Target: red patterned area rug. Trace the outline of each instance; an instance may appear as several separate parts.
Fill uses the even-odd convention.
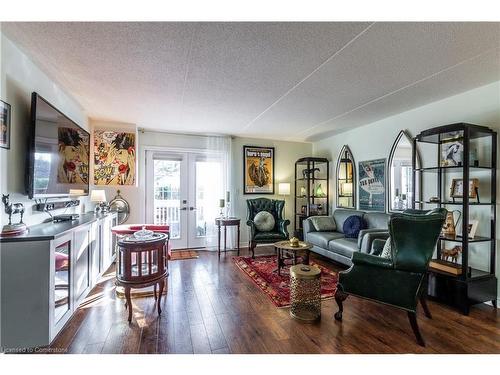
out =
[[[270,298],[274,305],[280,308],[288,307],[290,304],[290,277],[289,270],[290,266],[286,266],[282,268],[280,277],[277,272],[273,272],[277,267],[277,261],[276,256],[261,256],[254,259],[250,257],[232,257],[235,263],[245,274],[249,276],[258,287]],[[336,291],[338,278],[336,273],[318,264],[311,262],[310,264],[321,268],[321,295],[322,299],[328,299],[333,297]]]

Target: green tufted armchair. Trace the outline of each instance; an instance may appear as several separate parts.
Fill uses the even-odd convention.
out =
[[[283,209],[285,204],[285,200],[273,200],[265,198],[247,199],[247,220],[246,224],[250,227],[249,248],[252,253],[252,258],[256,257],[254,251],[257,244],[273,243],[281,240],[285,240],[289,238],[287,227],[290,223],[290,221],[283,218]],[[274,229],[268,232],[260,232],[256,227],[253,220],[256,214],[262,211],[269,211],[274,217],[275,221],[275,225]]]
[[[392,215],[389,221],[389,230],[391,242],[392,259],[383,258],[379,256],[358,252],[353,253],[352,260],[353,265],[347,270],[339,273],[339,283],[335,298],[340,309],[335,315],[335,320],[342,321],[343,301],[350,295],[361,297],[402,309],[407,311],[410,323],[419,345],[426,346],[417,325],[416,309],[418,300],[420,300],[426,316],[432,318],[426,302],[425,280],[427,268],[440,234],[441,229],[446,217],[446,209],[440,208],[430,211],[414,211]]]

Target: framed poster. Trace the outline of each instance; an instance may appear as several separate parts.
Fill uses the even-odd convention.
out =
[[[385,175],[386,159],[378,159],[374,160],[359,162],[359,209],[367,211],[380,211],[385,212]]]
[[[94,185],[135,185],[136,167],[136,156],[135,133],[111,131],[96,129],[94,132]]]
[[[463,153],[464,147],[463,142],[463,138],[454,139],[448,140],[443,141],[441,145],[440,144],[441,150],[440,163],[441,167],[462,166],[463,162]]]
[[[11,105],[0,100],[0,148],[10,149],[10,143],[11,121]]]
[[[274,194],[274,158],[275,154],[274,147],[243,146],[243,164],[244,194]]]

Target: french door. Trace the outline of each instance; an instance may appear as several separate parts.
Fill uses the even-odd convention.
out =
[[[208,247],[215,246],[214,241],[216,237],[215,218],[219,216],[218,201],[224,197],[224,165],[222,156],[199,152],[188,152],[146,151],[146,216],[147,222],[161,225],[169,225],[171,242],[174,249]]]

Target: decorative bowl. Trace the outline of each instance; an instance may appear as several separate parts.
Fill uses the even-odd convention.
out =
[[[144,227],[139,231],[133,233],[134,237],[139,240],[146,240],[152,238],[154,233],[152,230],[148,230]]]

